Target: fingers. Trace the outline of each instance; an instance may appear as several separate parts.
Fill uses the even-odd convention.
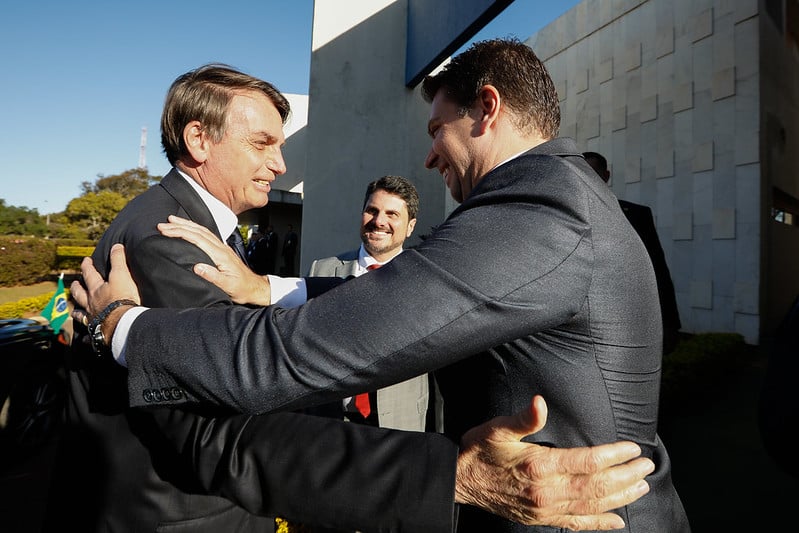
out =
[[[194,265],[193,270],[198,276],[211,283],[218,286],[222,285],[224,280],[220,271],[213,266],[202,263],[198,263]]]
[[[87,327],[90,321],[88,313],[85,309],[75,306],[70,315],[74,320]]]
[[[644,478],[654,470],[654,464],[649,460],[642,457],[629,463],[613,467],[608,471],[598,476],[594,476],[587,485],[590,492],[602,496],[594,502],[589,501],[581,508],[587,512],[599,512],[611,509],[617,509],[630,504],[649,492],[650,488]]]
[[[81,271],[84,283],[88,291],[92,291],[97,287],[103,284],[105,280],[94,267],[92,259],[89,257],[85,257],[81,263]]]
[[[538,448],[535,454],[529,456],[526,471],[531,480],[537,479],[535,504],[544,509],[553,510],[564,515],[591,515],[603,513],[629,504],[649,492],[649,484],[643,479],[654,471],[654,463],[646,458],[629,459],[641,452],[637,445],[626,441],[589,448],[564,449]],[[531,507],[533,504],[532,488],[529,495]],[[569,480],[563,483],[564,475]]]
[[[624,463],[640,456],[642,450],[636,443],[628,441],[621,441],[613,443],[583,448],[566,449],[560,451],[565,453],[560,459],[558,466],[570,473],[591,473],[598,472],[610,467]]]
[[[80,308],[86,308],[88,304],[88,296],[86,291],[83,285],[79,281],[75,280],[70,286],[70,294],[72,298]]]
[[[110,259],[111,269],[109,275],[109,283],[113,284],[126,285],[132,283],[132,278],[127,265],[125,252],[123,244],[114,244],[111,249],[110,254]],[[131,298],[138,302],[139,302],[138,293],[136,298]]]
[[[536,395],[532,400],[530,406],[509,418],[507,425],[501,430],[516,436],[516,440],[520,440],[526,436],[540,431],[546,424],[548,413],[546,402],[542,396]],[[510,439],[511,435],[504,435],[502,436]]]
[[[228,265],[242,262],[229,246],[221,241],[216,235],[204,227],[176,216],[170,215],[167,223],[160,223],[156,226],[162,235],[173,238],[180,238],[198,247],[209,256],[215,265]]]
[[[550,524],[555,527],[578,531],[593,530],[613,530],[625,528],[625,523],[621,517],[612,513],[604,513],[595,515],[566,515],[549,517],[545,524]],[[533,526],[538,524],[529,524]]]

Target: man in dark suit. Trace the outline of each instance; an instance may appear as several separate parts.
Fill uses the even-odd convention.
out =
[[[383,437],[379,431],[356,432],[342,423],[303,415],[234,416],[227,410],[130,409],[126,400],[126,373],[109,360],[97,357],[86,345],[77,343],[68,362],[69,397],[63,451],[49,511],[49,530],[63,529],[65,523],[77,531],[154,531],[164,529],[197,532],[247,532],[274,531],[274,514],[285,513],[308,521],[347,526],[401,524],[407,529],[451,530],[453,482],[456,453],[450,442],[411,435],[394,441],[390,453],[403,457],[390,472],[378,465],[350,468],[340,454],[380,448],[374,441]],[[272,85],[222,66],[210,65],[178,77],[168,93],[162,118],[162,143],[173,169],[162,181],[129,203],[106,231],[92,257],[101,272],[107,273],[109,251],[114,243],[124,243],[130,252],[129,267],[142,289],[142,301],[153,307],[225,307],[233,303],[224,292],[190,272],[193,264],[209,260],[196,246],[163,237],[155,227],[172,213],[191,219],[221,239],[238,236],[236,213],[266,204],[271,182],[286,170],[280,150],[284,140],[282,129],[290,105]],[[210,496],[192,469],[192,453],[224,453],[224,446],[246,443],[253,456],[251,468],[259,472],[255,490],[243,485],[220,495]],[[320,498],[328,489],[345,494],[353,487],[366,485],[381,474],[421,492],[397,495],[401,516],[379,514],[388,507],[383,498],[370,492],[360,496],[360,507],[344,515],[336,498]],[[426,468],[414,455],[420,447],[450,466]],[[176,388],[155,391],[155,397],[179,396]],[[318,500],[308,507],[306,497]],[[413,515],[421,504],[422,515]]]
[[[679,339],[679,331],[681,325],[674,287],[662,247],[659,240],[651,209],[647,206],[619,199],[619,204],[625,216],[641,239],[645,246],[653,266],[655,274],[661,311],[663,334],[663,355],[669,354],[675,349]],[[584,152],[583,156],[588,163],[606,183],[609,183],[610,175],[606,158],[597,152]]]
[[[457,480],[480,474],[472,470],[471,424],[511,413],[527,403],[531,392],[543,394],[551,408],[550,424],[525,439],[540,444],[541,460],[532,471],[548,471],[546,456],[556,450],[562,464],[570,463],[582,447],[628,439],[637,442],[656,467],[648,479],[649,493],[617,510],[626,523],[612,523],[630,532],[688,532],[686,515],[671,481],[669,457],[656,432],[661,355],[661,330],[655,278],[645,248],[625,219],[610,190],[587,165],[572,140],[556,138],[559,121],[558,99],[551,79],[531,49],[514,39],[479,42],[423,82],[423,92],[432,105],[428,129],[433,143],[425,165],[438,170],[459,206],[424,242],[370,275],[358,277],[293,309],[279,308],[169,311],[121,306],[99,327],[108,335],[114,334],[115,358],[129,367],[129,400],[136,405],[206,402],[229,405],[246,413],[293,409],[394,382],[435,368],[445,401],[445,432],[462,443]],[[236,301],[244,301],[255,283],[266,291],[266,281],[237,268],[235,258],[202,233],[178,221],[164,233],[213,247],[213,265],[195,266],[201,276],[224,284]],[[125,274],[124,252],[118,247],[112,253],[111,283],[104,283],[85,263],[84,276],[93,300],[78,286],[72,285],[77,299],[94,313],[119,297],[136,297],[136,291]],[[460,531],[528,531],[525,527],[462,504],[458,524]],[[577,528],[588,523],[505,513],[530,524]],[[147,403],[141,395],[174,385],[186,395]],[[574,480],[566,475],[538,496],[570,493]],[[457,491],[456,502],[493,507],[479,495]],[[374,296],[385,291],[404,295],[400,301],[384,302]],[[373,335],[391,322],[397,334]],[[150,352],[156,347],[171,357],[158,359]]]
[[[267,230],[264,236],[267,245],[266,264],[267,274],[275,274],[276,261],[278,248],[278,236],[272,225],[268,225]]]
[[[419,197],[415,185],[401,176],[384,176],[367,184],[361,213],[360,234],[362,243],[360,247],[335,256],[314,260],[310,267],[309,276],[336,276],[344,278],[362,275],[387,263],[403,251],[403,243],[411,236],[416,224],[419,205]],[[343,401],[312,408],[310,412],[322,412],[351,420],[390,428],[424,432],[427,422],[427,411],[430,401],[428,375],[422,375],[379,390],[347,398]],[[380,296],[386,299],[403,298],[401,294],[387,294]]]
[[[169,90],[162,115],[162,144],[173,169],[156,185],[130,202],[117,216],[99,242],[93,254],[94,265],[108,273],[108,254],[113,243],[124,243],[130,252],[129,266],[142,291],[142,301],[153,307],[226,306],[233,304],[225,293],[195,276],[190,266],[206,257],[197,248],[163,238],[155,226],[172,213],[191,219],[223,239],[237,233],[237,213],[266,204],[270,182],[285,171],[281,151],[283,122],[289,114],[289,103],[269,84],[221,66],[207,66],[179,77]],[[59,530],[65,521],[76,531],[155,531],[156,527],[192,523],[191,531],[263,531],[275,527],[272,518],[254,516],[222,497],[202,495],[192,473],[182,467],[175,453],[164,444],[164,433],[202,419],[194,413],[174,411],[168,424],[161,415],[127,408],[125,375],[96,357],[88,345],[79,341],[74,345],[68,375],[70,397],[59,481],[65,485],[54,492],[50,516]],[[250,161],[241,157],[228,147],[240,137],[248,139],[253,148]],[[209,99],[202,103],[191,98],[198,93]],[[227,113],[217,114],[214,107],[227,108]],[[230,98],[236,90],[244,93]]]
[[[295,260],[298,247],[298,235],[293,231],[293,226],[289,223],[284,240],[282,250],[282,254],[284,266],[283,271],[286,276],[292,276],[296,275],[295,266]]]

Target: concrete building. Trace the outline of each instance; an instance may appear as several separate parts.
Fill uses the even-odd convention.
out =
[[[603,153],[612,165],[612,188],[618,197],[651,206],[675,285],[684,330],[690,332],[719,331],[740,333],[752,344],[769,335],[799,293],[799,228],[795,217],[799,203],[799,163],[791,156],[799,147],[799,9],[797,1],[717,0],[586,0],[526,41],[545,62],[558,88],[562,113],[561,135],[574,137],[584,149]]]
[[[545,61],[559,91],[562,115],[561,135],[574,137],[583,149],[602,152],[612,165],[612,188],[618,197],[651,206],[676,288],[683,328],[687,332],[740,332],[752,344],[771,334],[799,290],[799,163],[794,156],[799,150],[799,0],[585,0],[525,42]],[[409,10],[416,0],[349,0],[345,10],[336,2],[315,2],[308,122],[287,144],[286,163],[299,174],[285,181],[293,187],[304,180],[300,271],[304,274],[313,259],[351,249],[358,240],[358,213],[366,183],[384,174],[402,174],[416,183],[422,199],[417,235],[424,235],[454,208],[438,174],[422,167],[430,143],[425,131],[429,108],[415,87],[405,87]],[[444,20],[455,2],[427,4],[430,14]]]

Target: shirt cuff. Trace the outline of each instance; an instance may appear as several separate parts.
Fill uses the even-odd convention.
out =
[[[286,308],[297,307],[307,302],[307,292],[306,283],[304,278],[286,278],[270,275],[268,277],[271,289],[271,304]]]
[[[113,355],[116,362],[122,366],[127,368],[125,353],[128,335],[133,323],[138,316],[150,308],[144,307],[135,307],[126,311],[120,318],[113,335],[111,345]]]

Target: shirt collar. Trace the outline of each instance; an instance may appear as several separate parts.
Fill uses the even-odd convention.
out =
[[[205,189],[199,185],[196,181],[179,169],[175,168],[180,175],[191,185],[198,194],[200,198],[209,211],[220,233],[220,237],[224,240],[234,231],[238,224],[238,216],[224,204]]]
[[[491,169],[492,171],[510,161],[520,156],[528,151],[529,151],[529,149],[525,149],[510,157],[504,160]]]
[[[368,269],[369,266],[376,264],[382,265],[388,262],[380,263],[376,260],[367,252],[362,243],[359,248],[358,259],[358,265],[359,269],[364,270]],[[403,251],[403,248],[401,247],[399,252],[394,257]]]

